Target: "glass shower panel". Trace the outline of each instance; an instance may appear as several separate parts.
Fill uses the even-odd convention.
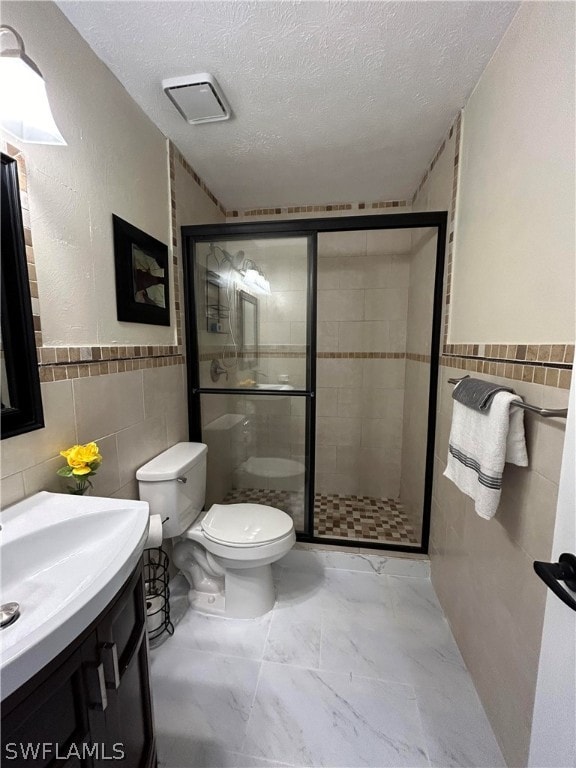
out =
[[[436,228],[319,233],[318,240],[317,396],[314,531],[320,537],[411,546],[420,545],[424,502],[431,347],[436,259]]]
[[[195,299],[201,388],[290,389],[304,390],[307,386],[307,314],[309,237],[262,237],[249,239],[230,239],[195,243]]]
[[[306,450],[306,397],[292,396],[287,392],[281,395],[244,393],[232,394],[201,394],[202,436],[208,447],[206,507],[214,503],[258,503],[282,509],[292,517],[297,532],[305,532],[305,500],[307,459]]]

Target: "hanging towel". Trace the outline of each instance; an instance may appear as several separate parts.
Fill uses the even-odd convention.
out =
[[[503,471],[505,462],[513,463],[519,466],[528,466],[523,423],[524,412],[522,408],[511,407],[511,402],[522,399],[514,393],[499,391],[494,396],[489,410],[478,412],[454,400],[447,464],[444,475],[455,483],[460,490],[475,500],[475,510],[482,518],[491,519],[497,511],[500,498]]]
[[[456,400],[472,409],[482,412],[489,410],[494,396],[497,392],[501,391],[514,392],[511,388],[497,384],[493,382],[474,378],[467,376],[459,381],[454,388],[452,397]]]

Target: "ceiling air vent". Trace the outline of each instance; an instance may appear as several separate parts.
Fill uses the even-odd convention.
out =
[[[231,117],[231,110],[223,94],[214,77],[207,73],[201,73],[196,75],[184,76],[165,80],[161,83],[165,93],[188,123],[193,124],[226,120]]]

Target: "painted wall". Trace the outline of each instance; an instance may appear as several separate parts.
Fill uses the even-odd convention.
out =
[[[109,352],[121,353],[114,343],[119,337],[157,346],[163,337],[175,345],[180,324],[175,312],[171,328],[129,324],[122,330],[115,320],[111,232],[107,230],[112,209],[168,243],[181,221],[192,224],[223,220],[221,212],[181,165],[174,168],[172,190],[175,203],[170,217],[170,193],[166,142],[52,3],[5,3],[2,17],[24,35],[28,50],[50,81],[59,125],[70,145],[65,148],[41,148],[23,144],[25,160],[30,157],[26,203],[32,211],[31,235],[34,248],[45,344],[99,344],[105,337]],[[64,379],[41,384],[46,428],[2,441],[2,503],[4,507],[40,490],[63,491],[56,470],[65,462],[58,452],[77,442],[98,441],[104,460],[94,480],[94,492],[99,495],[138,498],[134,472],[142,463],[188,435],[185,369],[178,354],[165,355],[156,361],[139,357],[105,366],[119,372],[103,374],[99,364],[55,368]],[[181,307],[182,274],[178,239],[171,252],[177,268],[170,278]],[[54,311],[53,291],[66,287],[66,303]],[[110,109],[118,121],[117,126],[103,113]],[[162,362],[162,367],[147,366],[149,362]]]
[[[2,22],[13,26],[23,37],[28,55],[36,62],[44,76],[55,119],[69,146],[63,147],[21,144],[5,135],[9,142],[25,149],[32,229],[34,234],[44,341],[46,346],[85,346],[99,344],[174,344],[174,328],[117,322],[111,218],[114,213],[167,244],[170,234],[167,149],[165,138],[129,96],[121,85],[52,2],[2,2]]]
[[[529,338],[533,343],[568,342],[574,341],[575,211],[575,102],[575,52],[574,19],[576,11],[573,3],[524,2],[464,109],[456,246],[459,256],[455,264],[454,293],[450,334],[453,343],[482,342],[517,343]]]
[[[416,199],[413,209],[451,209],[452,189],[446,174],[459,153],[464,163],[459,186],[450,306],[450,343],[517,342],[531,346],[543,342],[574,342],[574,194],[572,109],[575,97],[569,86],[573,72],[574,8],[568,4],[524,3],[466,107],[461,149],[449,145]],[[527,764],[546,590],[531,568],[534,559],[550,559],[566,421],[525,415],[529,468],[506,465],[500,508],[494,520],[484,521],[474,511],[473,502],[444,477],[452,410],[451,386],[447,378],[467,374],[446,354],[440,376],[431,531],[432,580],[509,766],[522,766]],[[472,373],[513,387],[526,401],[553,408],[567,406],[568,389],[557,387],[558,375],[549,387],[532,381],[542,369],[523,365],[529,381],[498,377],[495,364],[490,374]]]

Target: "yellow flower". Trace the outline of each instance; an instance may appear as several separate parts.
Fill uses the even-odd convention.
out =
[[[71,473],[75,476],[80,476],[88,474],[89,474],[93,471],[87,466],[85,465],[80,467],[74,468]]]
[[[78,469],[84,467],[89,464],[99,464],[102,460],[97,444],[93,442],[83,445],[75,445],[65,451],[61,451],[61,455],[65,457],[69,466],[74,469]],[[80,473],[76,472],[73,474],[86,474],[86,472]]]

